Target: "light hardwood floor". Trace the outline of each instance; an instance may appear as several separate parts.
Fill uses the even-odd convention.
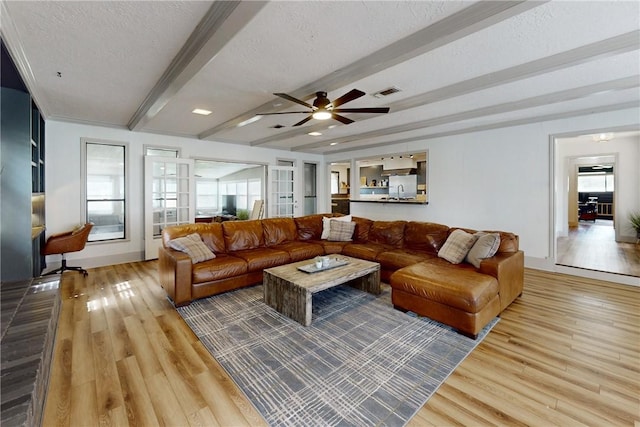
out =
[[[597,220],[593,222],[580,221],[577,227],[570,227],[568,236],[557,238],[557,264],[567,266],[626,275],[640,277],[640,244],[620,242],[615,242],[615,231],[611,220]]]
[[[524,295],[505,311],[499,323],[410,422],[410,426],[451,425],[640,425],[640,289],[565,275],[526,270]],[[76,273],[65,273],[61,285],[63,303],[44,418],[44,426],[125,425],[194,425],[257,426],[266,424],[218,364],[207,352],[166,299],[157,282],[156,261],[150,261],[90,269],[87,279]]]

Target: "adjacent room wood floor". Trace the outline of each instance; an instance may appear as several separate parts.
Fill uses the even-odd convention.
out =
[[[446,425],[602,425],[640,425],[640,288],[533,270],[526,270],[524,294],[504,312],[499,323],[409,423],[413,426]],[[73,272],[65,273],[61,282],[62,306],[50,384],[43,422],[45,426],[156,425],[258,426],[266,424],[218,364],[207,352],[166,299],[157,281],[157,262],[151,261],[91,269],[87,278]]]
[[[594,222],[580,221],[578,227],[571,227],[567,237],[559,237],[557,241],[557,264],[573,267],[640,277],[640,244],[628,243],[619,243],[615,241],[615,230],[611,220],[598,220]]]

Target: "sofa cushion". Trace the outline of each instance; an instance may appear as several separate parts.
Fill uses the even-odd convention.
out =
[[[351,244],[351,242],[344,242],[324,240],[316,240],[312,241],[308,241],[318,244],[322,246],[326,255],[333,254],[338,254],[342,253],[343,249],[346,245]]]
[[[326,254],[322,245],[309,242],[291,241],[293,242],[285,242],[270,248],[287,252],[291,258],[291,262],[296,262],[302,260],[309,259],[321,255]]]
[[[194,265],[192,269],[192,283],[202,283],[225,279],[247,273],[247,264],[245,260],[232,256],[221,254],[214,259]]]
[[[499,290],[498,282],[494,277],[475,271],[471,265],[467,268],[461,268],[444,262],[440,263],[427,261],[400,269],[391,275],[390,284],[392,288],[404,291],[426,299],[430,300],[471,313],[478,313],[491,301],[495,298]]]
[[[326,216],[332,216],[332,214],[314,214],[301,217],[295,217],[294,220],[296,224],[298,236],[298,240],[320,240],[321,235],[323,226],[322,219]]]
[[[449,227],[441,224],[426,222],[411,221],[406,224],[404,232],[404,243],[403,247],[431,253],[435,256],[442,247],[447,239],[449,232]]]
[[[500,235],[500,245],[498,249],[497,253],[513,253],[519,251],[519,238],[516,234],[509,232],[490,230],[482,230],[483,232],[488,233],[496,233]],[[450,229],[450,233],[456,229],[460,229],[469,233],[474,234],[480,230],[471,229],[454,227]]]
[[[334,241],[351,241],[355,229],[356,223],[352,221],[341,221],[337,219],[330,219],[330,229],[329,234],[327,240]]]
[[[270,246],[277,245],[284,242],[297,240],[297,231],[296,224],[293,218],[271,218],[267,219],[263,219],[262,224],[263,228],[265,245]]]
[[[496,253],[511,253],[518,252],[519,248],[519,239],[517,235],[513,233],[509,232],[497,231],[487,231],[487,233],[498,233],[500,237],[500,245]]]
[[[265,248],[264,247],[255,249],[236,251],[232,255],[246,260],[248,272],[252,272],[261,270],[272,267],[290,263],[291,259],[288,252],[271,248]]]
[[[260,220],[248,220],[246,221],[226,221],[222,223],[222,226],[224,234],[225,245],[228,252],[243,250],[253,249],[264,246],[264,237],[262,224]]]
[[[199,234],[193,233],[186,236],[176,238],[169,241],[168,246],[173,249],[188,254],[194,264],[215,258],[215,254],[207,247],[201,239]]]
[[[476,241],[465,257],[465,261],[473,265],[478,269],[482,260],[483,259],[492,257],[497,251],[500,245],[500,235],[497,233],[488,233],[480,232],[475,234],[479,236]]]
[[[357,242],[367,242],[369,239],[369,234],[373,221],[369,219],[365,218],[357,217],[352,217],[352,221],[356,223],[356,226],[354,231],[353,240]]]
[[[374,221],[370,228],[368,240],[370,242],[386,245],[398,248],[402,247],[404,236],[404,229],[407,221]]]
[[[350,243],[345,245],[342,251],[343,255],[349,256],[370,261],[376,261],[379,254],[392,248],[389,246],[376,243]]]
[[[442,248],[438,252],[438,257],[442,258],[453,264],[458,264],[462,262],[477,239],[476,235],[468,233],[460,229],[456,229],[450,234]]]
[[[376,260],[380,265],[382,269],[394,271],[404,267],[408,266],[436,257],[436,255],[430,252],[406,249],[393,249],[391,250],[387,250],[378,254]]]
[[[217,254],[226,252],[224,237],[222,229],[222,224],[218,223],[196,223],[190,224],[177,225],[165,227],[162,231],[163,247],[169,247],[168,242],[173,239],[195,233],[199,234],[203,242],[208,246],[210,250]]]
[[[321,237],[321,239],[328,239],[330,231],[330,224],[332,220],[334,221],[338,221],[351,222],[352,218],[351,215],[347,215],[333,218],[329,217],[323,217],[322,221],[323,227]]]

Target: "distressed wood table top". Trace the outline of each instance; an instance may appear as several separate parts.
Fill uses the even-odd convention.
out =
[[[267,269],[264,272],[276,277],[286,280],[313,293],[321,291],[347,282],[351,280],[368,274],[380,270],[380,265],[377,263],[341,255],[330,255],[332,259],[346,260],[349,264],[316,273],[308,273],[298,270],[298,267],[314,263],[313,259],[293,263]]]
[[[263,290],[265,303],[284,315],[306,326],[310,326],[312,319],[312,294],[342,284],[347,284],[358,289],[377,295],[381,293],[380,280],[380,264],[340,255],[333,255],[332,258],[347,261],[346,265],[314,273],[308,273],[298,269],[315,261],[312,259],[263,270]]]

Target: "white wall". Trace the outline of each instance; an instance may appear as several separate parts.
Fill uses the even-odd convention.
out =
[[[558,120],[387,146],[382,148],[363,150],[327,156],[326,161],[348,157],[361,158],[389,153],[429,150],[428,176],[429,204],[425,206],[415,206],[351,202],[351,214],[375,219],[401,219],[429,221],[454,226],[511,231],[519,235],[521,248],[525,253],[527,266],[553,270],[552,254],[553,218],[552,204],[553,188],[551,168],[552,163],[550,135],[567,133],[584,134],[583,130],[622,127],[631,125],[639,126],[639,108]]]
[[[520,246],[525,252],[527,267],[552,269],[553,199],[551,135],[586,134],[592,130],[639,125],[640,108],[621,111],[612,112],[420,141],[324,156],[315,155],[136,132],[120,129],[47,121],[46,183],[47,193],[47,234],[66,230],[81,222],[80,138],[86,137],[128,142],[130,152],[129,195],[130,240],[126,242],[91,244],[82,252],[68,255],[68,259],[83,259],[82,265],[89,267],[142,259],[143,243],[142,162],[143,145],[175,146],[182,148],[182,157],[276,164],[278,158],[296,158],[300,169],[304,161],[318,162],[318,212],[329,212],[329,168],[321,165],[333,161],[368,157],[393,153],[429,150],[428,168],[429,204],[415,206],[351,202],[351,214],[374,219],[399,219],[431,221],[453,226],[512,231],[520,236]],[[54,266],[58,258],[53,258],[50,266]],[[632,163],[624,168],[634,168]]]
[[[619,241],[636,242],[636,234],[628,222],[628,216],[630,212],[640,210],[640,146],[640,136],[628,136],[624,137],[619,136],[605,143],[597,143],[589,138],[561,138],[557,140],[557,158],[558,172],[557,176],[558,194],[557,216],[556,229],[559,235],[566,236],[568,232],[567,221],[568,190],[567,185],[569,175],[573,173],[577,164],[592,164],[601,162],[601,158],[612,156],[616,161],[614,172],[616,177],[615,186],[616,199],[615,212],[616,236]],[[582,157],[593,157],[591,161],[581,160]]]
[[[128,195],[128,241],[88,244],[84,251],[68,254],[67,259],[85,267],[93,267],[142,260],[144,247],[143,232],[143,151],[145,145],[176,147],[181,148],[181,157],[246,162],[275,165],[278,158],[286,158],[296,160],[299,176],[303,176],[303,162],[322,162],[323,156],[317,155],[253,147],[186,138],[129,131],[125,129],[102,127],[48,120],[46,124],[46,141],[45,176],[46,190],[46,235],[68,230],[85,220],[81,216],[81,137],[113,141],[126,142],[129,148]],[[327,192],[328,180],[325,167],[318,167],[318,194]],[[60,256],[51,256],[47,258],[48,270],[60,264]],[[319,212],[326,212],[328,207],[323,198],[318,198]]]

